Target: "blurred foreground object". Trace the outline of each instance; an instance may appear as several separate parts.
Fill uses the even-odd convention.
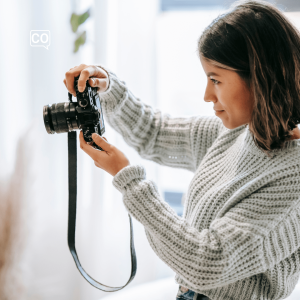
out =
[[[0,178],[0,300],[12,300],[16,299],[20,300],[26,298],[26,286],[24,272],[22,265],[22,259],[24,252],[29,231],[28,223],[32,216],[29,216],[30,205],[29,201],[32,197],[32,188],[36,179],[32,172],[33,162],[33,158],[36,157],[35,153],[36,145],[33,138],[34,126],[31,126],[27,132],[19,139],[17,146],[15,165],[12,174],[7,174]]]

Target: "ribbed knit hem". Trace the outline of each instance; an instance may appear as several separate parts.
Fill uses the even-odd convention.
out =
[[[99,93],[100,99],[101,97],[101,102],[104,104],[106,112],[110,112],[114,111],[115,113],[117,106],[121,103],[123,103],[125,98],[127,97],[128,89],[125,82],[120,80],[113,72],[108,69],[99,65],[97,66],[103,69],[108,73],[109,79],[109,85],[106,91],[104,92]]]
[[[126,188],[129,183],[136,179],[138,180],[142,180],[146,179],[146,173],[145,168],[141,165],[129,165],[120,170],[114,177],[112,182],[113,184],[122,194],[126,192]]]

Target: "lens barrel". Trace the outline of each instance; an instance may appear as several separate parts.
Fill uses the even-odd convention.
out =
[[[67,132],[78,129],[79,128],[77,123],[76,116],[76,107],[77,103],[71,102],[63,102],[61,103],[55,103],[51,105],[45,105],[43,108],[43,115],[45,127],[48,134],[60,133]]]
[[[45,105],[43,108],[43,115],[44,123],[46,130],[48,134],[54,134],[55,132],[53,126],[51,114],[51,109],[50,105]]]

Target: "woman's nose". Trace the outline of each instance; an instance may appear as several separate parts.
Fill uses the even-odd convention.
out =
[[[206,88],[204,96],[204,101],[207,102],[211,102],[215,103],[217,99],[216,98],[216,97],[212,91],[207,87]]]

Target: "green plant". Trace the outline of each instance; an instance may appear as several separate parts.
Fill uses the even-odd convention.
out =
[[[87,10],[87,11],[82,14],[78,15],[79,14],[72,13],[70,20],[70,22],[72,29],[73,32],[76,33],[76,38],[74,42],[74,48],[73,52],[76,53],[79,49],[79,47],[85,44],[86,40],[86,31],[81,32],[77,32],[79,26],[85,22],[90,16],[90,9]]]

